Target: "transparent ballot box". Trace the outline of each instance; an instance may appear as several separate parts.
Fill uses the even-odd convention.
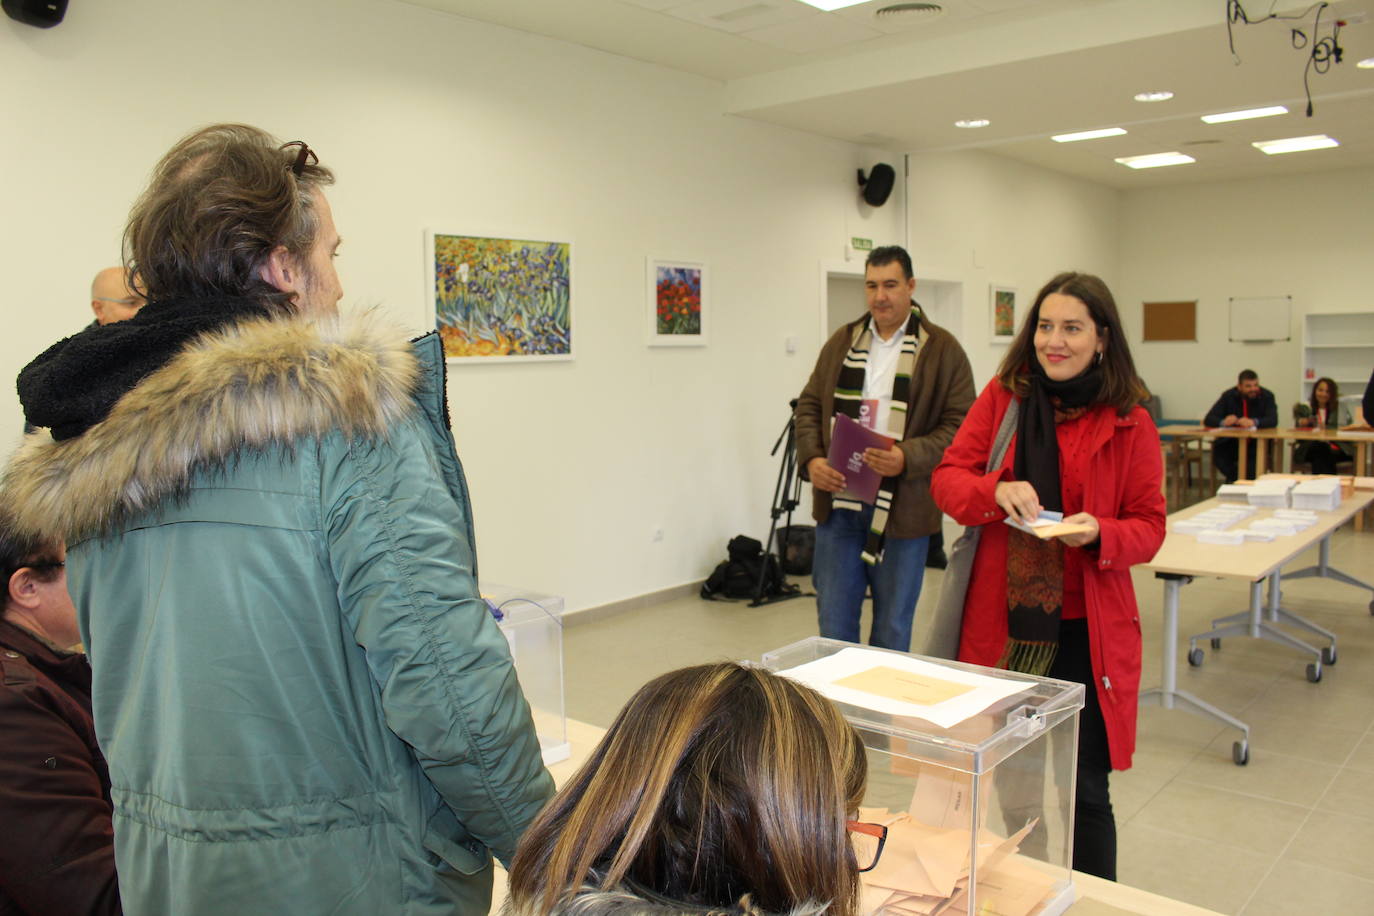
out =
[[[502,585],[487,585],[482,588],[482,593],[509,644],[520,684],[530,705],[544,761],[548,765],[567,759],[572,754],[567,735],[564,699],[562,623],[564,604],[561,596],[545,595]]]
[[[763,655],[763,666],[808,684],[832,699],[861,737],[867,753],[868,782],[857,821],[887,827],[886,840],[874,868],[864,873],[863,913],[1011,916],[1055,916],[1074,902],[1071,866],[1078,718],[1085,699],[1083,685],[813,637]],[[857,855],[871,860],[877,851],[872,828],[850,829]]]

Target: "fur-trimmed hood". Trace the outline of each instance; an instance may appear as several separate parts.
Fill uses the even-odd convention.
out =
[[[377,438],[414,409],[413,393],[420,382],[420,365],[406,334],[371,311],[326,318],[295,315],[246,321],[200,336],[120,398],[106,418],[78,437],[58,442],[43,429],[28,436],[10,461],[3,478],[4,501],[14,524],[22,531],[75,541],[111,530],[121,522],[185,493],[196,470],[223,465],[240,452],[290,444],[303,437],[321,437],[336,429],[351,437]]]

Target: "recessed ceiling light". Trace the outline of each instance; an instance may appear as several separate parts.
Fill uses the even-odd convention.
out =
[[[1155,102],[1171,100],[1174,97],[1174,93],[1166,90],[1158,90],[1156,91],[1148,91],[1139,93],[1134,96],[1134,100],[1142,102]]]
[[[1201,116],[1201,120],[1209,124],[1222,123],[1241,120],[1274,116],[1288,113],[1288,109],[1282,105],[1226,112]]]
[[[991,123],[988,119],[961,119],[953,123],[958,128],[972,129],[986,127]]]
[[[1338,141],[1326,135],[1314,135],[1310,136],[1255,142],[1251,145],[1269,155],[1274,155],[1302,151],[1336,147],[1340,145]]]
[[[1192,163],[1196,161],[1193,157],[1176,152],[1161,153],[1119,158],[1115,158],[1116,162],[1134,169],[1143,169]]]
[[[1115,136],[1125,135],[1127,130],[1117,127],[1107,128],[1055,135],[1051,138],[1054,142],[1065,143]]]
[[[802,2],[821,10],[827,11],[831,11],[861,4],[869,0],[802,0]]]

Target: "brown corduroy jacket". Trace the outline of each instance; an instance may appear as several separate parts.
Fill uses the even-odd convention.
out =
[[[920,336],[909,401],[906,434],[898,444],[905,456],[905,469],[898,478],[886,534],[893,537],[914,538],[932,534],[940,528],[940,511],[930,495],[930,478],[976,397],[970,363],[959,342],[948,332],[921,315]],[[828,454],[834,403],[834,392],[842,364],[856,331],[870,320],[868,312],[837,330],[823,347],[812,374],[800,396],[795,412],[797,461],[804,480],[808,461]],[[813,517],[819,524],[827,519],[832,508],[832,494],[813,488]]]
[[[120,914],[121,908],[115,873],[111,808],[106,764],[97,745],[91,716],[90,669],[84,656],[55,652],[28,632],[6,621],[0,621],[0,915],[38,913]]]

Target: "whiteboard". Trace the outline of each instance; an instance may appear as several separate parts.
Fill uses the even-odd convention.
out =
[[[1233,297],[1229,299],[1230,310],[1229,319],[1229,340],[1234,341],[1285,341],[1291,339],[1292,296],[1274,296],[1270,297]]]

